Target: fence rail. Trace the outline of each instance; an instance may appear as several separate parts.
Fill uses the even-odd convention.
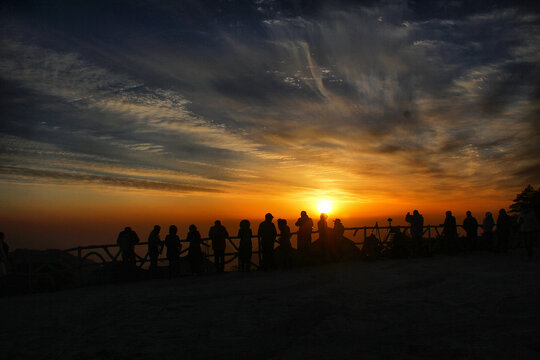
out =
[[[78,270],[79,284],[83,284],[83,272],[86,267],[97,266],[120,262],[121,251],[118,244],[104,244],[100,245],[94,245],[80,246],[57,251],[75,256],[78,260],[76,267],[65,266],[55,267],[50,264],[40,264],[36,266],[31,263],[28,264],[28,283],[31,291],[33,278],[39,277],[52,278],[52,273],[63,276]],[[391,233],[398,231],[403,234],[410,233],[410,226],[363,226],[359,227],[345,227],[345,237],[353,242],[357,247],[363,245],[368,237],[375,236],[382,248],[388,248],[391,241]],[[142,269],[149,263],[148,242],[141,242],[135,245],[135,263],[138,268]],[[433,244],[433,240],[441,236],[442,225],[425,225],[423,235],[429,247]],[[225,264],[229,264],[238,258],[238,236],[232,236],[227,239],[233,250],[225,253]],[[212,263],[211,240],[204,237],[201,242],[204,250],[203,255],[208,263]],[[251,263],[257,268],[261,260],[260,245],[256,240],[253,255],[258,259],[258,263]],[[188,246],[183,246],[179,256],[184,259],[188,250]],[[162,263],[169,260],[160,256],[158,262]],[[190,244],[186,239],[181,239],[180,244]],[[251,239],[258,239],[257,235],[253,235]],[[290,237],[295,236],[298,232],[293,232]],[[311,233],[318,234],[318,230]],[[459,224],[457,228],[463,228]],[[351,236],[346,235],[352,232]]]
[[[82,266],[84,266],[85,260],[91,259],[98,263],[117,262],[121,254],[118,244],[105,244],[103,245],[93,245],[76,247],[63,250],[63,252],[70,253],[77,256]],[[363,245],[368,236],[375,236],[382,245],[387,244],[390,236],[390,230],[397,230],[404,233],[410,232],[410,226],[363,226],[361,227],[346,227],[344,231],[354,231],[352,238],[356,237],[359,231],[363,235],[361,241],[356,241],[351,239],[355,245]],[[136,250],[146,247],[142,254],[135,252],[137,266],[141,268],[150,261],[147,249],[148,242],[140,242],[135,245]],[[228,241],[235,251],[225,253],[226,259],[226,264],[235,260],[238,256],[238,246],[233,240],[239,240],[239,236],[229,236]],[[439,229],[443,227],[442,225],[426,225],[422,234],[430,240],[441,235]],[[210,248],[211,238],[204,238],[200,241],[205,248]],[[182,246],[180,257],[188,251],[188,247]],[[207,258],[211,258],[214,255],[206,251],[202,254]],[[253,251],[253,255],[260,255],[259,246],[257,246],[257,250]],[[181,239],[180,244],[190,244],[186,239]],[[158,261],[162,262],[168,259],[159,257]],[[258,239],[258,235],[253,235],[251,239]],[[318,234],[318,231],[312,231],[312,234]],[[297,232],[292,232],[291,235],[297,235]],[[457,228],[463,228],[459,224]],[[111,248],[116,250],[111,252]],[[100,249],[101,252],[95,251]],[[279,244],[279,240],[275,241]]]

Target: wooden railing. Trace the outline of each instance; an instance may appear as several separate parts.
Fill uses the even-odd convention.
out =
[[[74,247],[63,251],[77,256],[82,266],[84,266],[85,260],[91,260],[95,263],[99,263],[118,262],[121,254],[118,244],[106,244],[104,245],[94,245]],[[383,246],[387,246],[391,229],[396,229],[404,233],[410,232],[410,226],[365,226],[361,227],[349,227],[345,228],[346,232],[354,231],[352,238],[356,237],[359,232],[363,235],[361,240],[352,240],[356,246],[363,245],[368,236],[374,235]],[[148,242],[141,242],[135,245],[135,251],[136,263],[139,268],[143,268],[149,261],[149,256],[147,250]],[[229,250],[232,246],[233,251],[225,252],[226,264],[233,262],[238,256],[238,246],[235,241],[240,239],[236,236],[231,236],[228,238]],[[423,235],[427,238],[429,244],[435,238],[440,236],[439,229],[443,227],[439,225],[428,225],[424,227]],[[202,241],[203,250],[203,255],[210,260],[213,254],[209,252],[211,240],[205,237]],[[180,254],[181,258],[188,250],[188,246],[183,246]],[[253,250],[253,255],[259,256],[259,245],[256,241],[257,248]],[[181,244],[190,244],[186,239],[180,240]],[[157,260],[162,262],[168,259],[161,257]],[[257,240],[258,237],[255,235],[251,238]],[[318,234],[318,231],[313,231],[312,234]],[[297,231],[290,234],[297,235]],[[254,266],[259,266],[255,262]],[[462,226],[458,225],[458,228]]]
[[[52,279],[54,275],[73,274],[74,271],[79,273],[78,285],[84,284],[83,273],[86,267],[97,266],[103,266],[107,264],[120,262],[121,252],[118,244],[97,245],[79,246],[59,251],[78,257],[78,264],[77,269],[67,266],[55,267],[48,264],[41,264],[34,267],[30,262],[28,268],[29,287],[31,290],[33,279],[39,276]],[[345,237],[353,241],[356,246],[362,246],[368,237],[375,236],[379,244],[383,249],[389,247],[392,230],[405,234],[410,231],[410,226],[365,226],[361,227],[345,227]],[[148,242],[141,242],[135,245],[135,263],[138,268],[145,268],[149,261]],[[441,236],[441,225],[426,225],[424,229],[423,236],[427,241],[428,248],[433,247],[434,240]],[[238,258],[238,236],[228,237],[229,251],[225,253],[225,263],[229,264]],[[208,263],[212,263],[211,239],[205,237],[202,241],[203,254]],[[258,241],[254,241],[253,254],[258,261],[251,264],[258,268],[261,255]],[[185,258],[189,246],[183,246],[180,254],[181,258]],[[166,262],[166,258],[160,256],[158,262]],[[182,239],[181,244],[189,244],[188,240]],[[259,238],[255,235],[251,238],[256,240]],[[318,234],[318,230],[311,233]],[[297,231],[290,234],[297,235]],[[463,228],[459,224],[457,228]],[[352,236],[346,236],[352,232]]]

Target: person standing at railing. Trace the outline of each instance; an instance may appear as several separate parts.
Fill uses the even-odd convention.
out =
[[[189,225],[189,231],[187,235],[187,241],[189,242],[188,257],[192,273],[197,274],[201,273],[201,267],[203,259],[201,248],[201,237],[199,232],[194,224]]]
[[[463,227],[466,233],[467,243],[469,250],[473,251],[478,248],[478,223],[476,219],[472,215],[471,211],[466,211],[466,217],[463,222]]]
[[[163,249],[163,244],[160,238],[160,226],[155,225],[148,237],[148,253],[150,260],[150,267],[149,269],[153,276],[157,268],[158,259]]]
[[[447,211],[445,221],[441,226],[443,226],[443,236],[445,243],[445,249],[448,251],[453,252],[457,250],[457,242],[458,238],[456,218],[453,216],[451,211]]]
[[[226,241],[229,237],[229,235],[225,227],[221,224],[220,220],[216,220],[214,226],[211,227],[209,231],[209,237],[212,242],[212,247],[214,254],[214,263],[216,267],[217,272],[220,273],[224,272],[225,261]]]
[[[277,235],[277,231],[275,226],[272,221],[273,217],[271,213],[267,213],[265,216],[265,221],[259,224],[258,232],[258,236],[260,247],[259,251],[261,251],[261,268],[264,270],[269,270],[274,268],[274,245]]]
[[[512,232],[512,218],[507,214],[505,209],[500,209],[496,224],[497,228],[497,239],[498,237],[497,246],[497,252],[501,251],[504,253],[508,253],[508,247]]]
[[[306,251],[310,249],[312,239],[313,223],[312,219],[308,217],[306,211],[302,211],[300,217],[295,224],[298,228],[297,237],[297,246],[298,250],[302,251]]]
[[[249,272],[251,263],[252,253],[252,231],[250,227],[250,222],[247,220],[242,220],[240,223],[240,228],[238,232],[239,244],[239,251],[238,255],[239,263],[239,271],[244,272]]]
[[[485,218],[484,218],[482,226],[483,228],[483,236],[482,234],[484,244],[484,248],[488,250],[492,250],[493,248],[493,229],[495,225],[495,220],[494,222],[493,216],[491,212],[486,212]]]
[[[178,228],[174,225],[169,226],[169,233],[170,234],[166,235],[164,243],[167,248],[167,252],[166,255],[169,262],[169,276],[172,276],[178,269],[179,259],[181,248],[181,244],[180,239],[177,234]]]
[[[333,234],[334,244],[334,254],[338,259],[342,257],[343,256],[344,240],[344,235],[345,229],[340,219],[339,218],[334,220]]]
[[[286,268],[290,268],[292,265],[292,248],[290,240],[291,236],[290,229],[288,225],[286,219],[278,219],[277,223],[280,231],[280,238],[279,240],[283,266]]]
[[[134,251],[135,245],[139,243],[139,239],[135,231],[133,231],[130,227],[126,227],[123,231],[119,233],[117,240],[117,245],[118,243],[122,256],[122,260],[124,264],[135,267],[136,262],[135,257],[135,253]]]
[[[410,231],[413,242],[413,244],[416,253],[420,253],[423,251],[422,240],[423,235],[424,219],[422,215],[420,214],[418,210],[414,210],[412,216],[409,211],[405,218],[406,222],[410,223]]]
[[[327,260],[329,256],[328,252],[329,248],[328,240],[328,228],[327,221],[328,217],[326,213],[321,213],[320,216],[320,220],[318,221],[318,225],[319,241],[323,260]]]

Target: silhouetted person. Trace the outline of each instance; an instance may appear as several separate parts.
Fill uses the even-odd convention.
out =
[[[420,214],[418,210],[414,210],[412,216],[409,211],[405,218],[406,222],[410,223],[410,230],[412,239],[417,252],[420,252],[422,248],[422,239],[423,235],[424,219],[422,215]]]
[[[345,229],[340,219],[335,219],[334,222],[333,232],[335,244],[335,248],[336,254],[337,256],[341,256],[344,243],[344,235]]]
[[[230,237],[225,227],[221,224],[220,220],[216,220],[214,226],[211,227],[209,231],[209,237],[212,242],[212,247],[214,254],[215,264],[217,272],[224,272],[225,258],[226,243],[226,239]]]
[[[313,223],[312,219],[308,217],[306,211],[302,211],[300,217],[294,225],[298,227],[297,238],[297,248],[301,251],[305,251],[309,249],[311,245],[312,237]]]
[[[478,247],[478,223],[476,219],[472,215],[471,211],[466,211],[466,217],[463,222],[463,227],[466,233],[467,241],[468,245],[471,250],[476,250]]]
[[[201,248],[201,235],[197,229],[196,225],[190,224],[187,236],[187,241],[189,241],[188,255],[189,265],[193,274],[199,274],[201,271],[201,267],[203,259],[203,256]]]
[[[452,251],[456,250],[458,236],[457,231],[457,227],[456,218],[453,216],[451,211],[447,211],[445,221],[443,225],[442,223],[443,229],[443,237],[446,243],[446,249]]]
[[[201,267],[203,259],[201,248],[201,243],[202,243],[200,234],[195,225],[189,225],[189,231],[187,235],[187,241],[189,241],[188,259],[189,261],[192,273],[196,274],[201,272]]]
[[[321,213],[320,216],[320,220],[319,220],[317,225],[317,229],[319,233],[319,241],[323,258],[327,258],[329,254],[328,253],[329,247],[328,240],[329,242],[328,235],[328,228],[327,221],[328,217],[326,213]]]
[[[508,247],[512,232],[512,218],[507,214],[505,209],[500,209],[496,224],[497,226],[498,246],[497,250],[506,253],[508,252]]]
[[[495,225],[495,221],[494,220],[491,212],[486,212],[485,218],[484,218],[482,226],[483,228],[483,240],[485,245],[484,245],[487,250],[492,250],[493,248],[493,229]]]
[[[522,235],[524,239],[528,257],[532,260],[533,254],[533,247],[536,240],[538,236],[538,232],[540,231],[540,226],[537,219],[536,214],[531,205],[527,204],[524,205],[520,214],[520,228]]]
[[[292,266],[292,248],[290,240],[291,236],[290,229],[287,224],[287,220],[283,219],[278,219],[277,223],[280,231],[280,245],[281,253],[283,257],[283,267],[288,268]]]
[[[260,249],[262,257],[261,260],[261,268],[264,270],[268,270],[274,268],[274,245],[277,235],[277,231],[273,222],[272,221],[273,217],[271,213],[267,213],[265,216],[265,221],[261,222],[258,229],[258,236],[260,245]]]
[[[122,260],[124,264],[135,267],[136,262],[135,253],[134,251],[135,245],[139,243],[139,239],[135,231],[133,231],[130,227],[126,227],[123,231],[119,233],[117,240],[117,245],[118,243],[122,256]]]
[[[163,243],[161,241],[159,233],[161,228],[156,224],[148,237],[148,253],[150,260],[150,267],[149,269],[152,274],[154,274],[157,268],[158,260],[159,256],[162,251],[163,247]]]
[[[166,256],[169,262],[169,275],[171,275],[178,270],[179,258],[180,257],[181,245],[180,239],[177,234],[178,228],[174,225],[169,226],[169,234],[167,234],[165,238],[164,243],[167,249]]]
[[[238,256],[239,260],[239,271],[248,272],[250,269],[252,253],[252,231],[250,227],[250,222],[247,220],[242,220],[240,223],[240,228],[238,232],[238,236],[240,241],[239,246],[239,252]]]
[[[333,230],[335,235],[336,242],[340,243],[341,242],[343,241],[345,228],[344,227],[340,219],[335,219],[334,222],[334,226]]]

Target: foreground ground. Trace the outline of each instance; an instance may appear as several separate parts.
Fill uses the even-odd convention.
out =
[[[527,261],[522,252],[516,251],[508,256],[488,254],[404,260],[389,260],[370,263],[349,263],[266,273],[232,273],[91,287],[67,291],[1,299],[0,346],[4,359],[263,359],[321,359],[344,358],[381,359],[494,359],[540,359],[540,261]]]

